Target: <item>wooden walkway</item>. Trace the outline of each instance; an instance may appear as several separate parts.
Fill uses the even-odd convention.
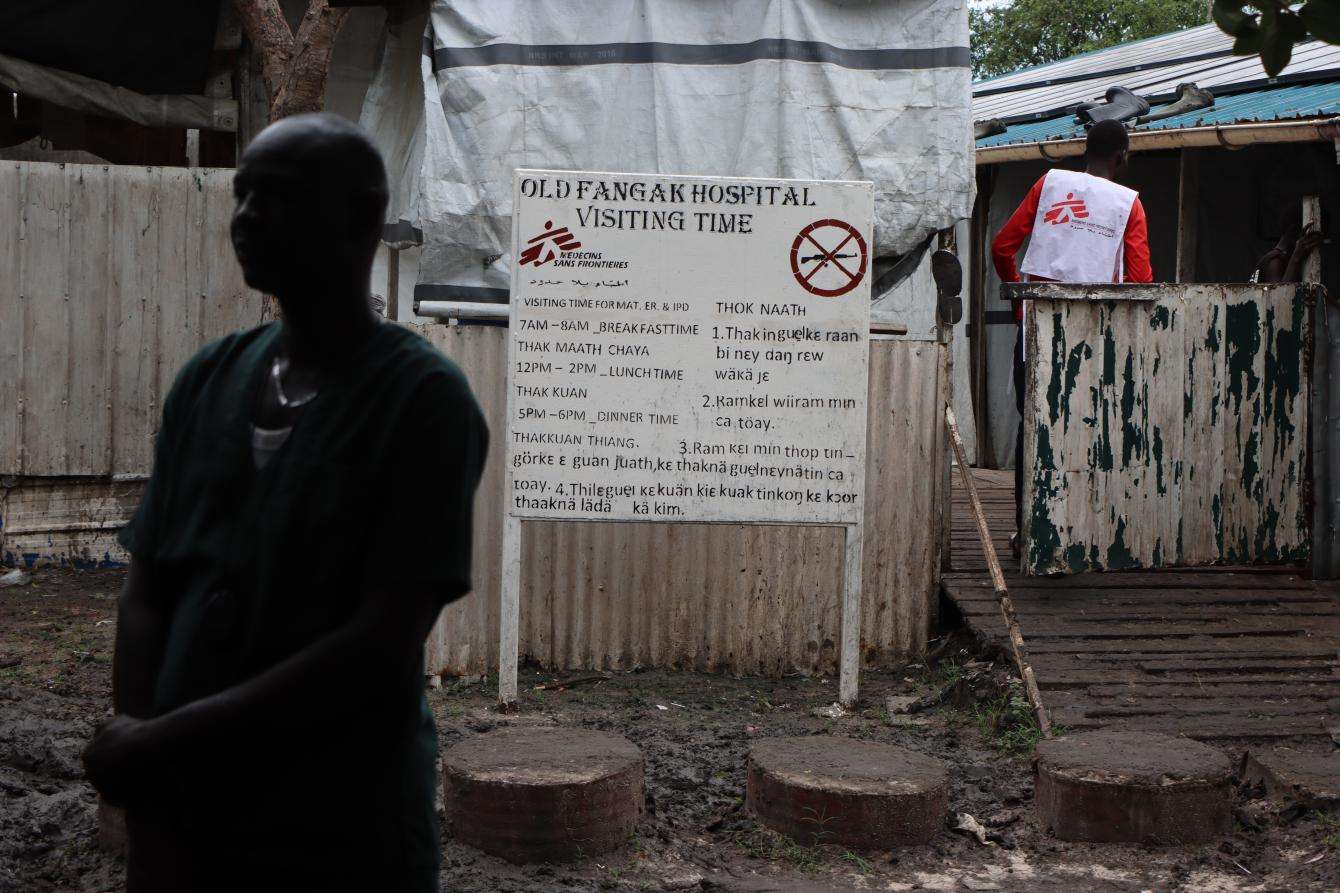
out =
[[[1043,697],[1055,723],[1073,730],[1107,727],[1158,731],[1204,739],[1324,737],[1329,726],[1340,734],[1340,586],[1317,583],[1278,569],[1168,571],[1089,574],[1050,578],[1025,578],[1015,569],[1007,544],[1014,525],[1012,472],[975,469],[974,474]],[[976,637],[988,650],[1008,654],[1005,627],[994,596],[966,494],[955,469],[951,569],[944,574],[944,590]]]

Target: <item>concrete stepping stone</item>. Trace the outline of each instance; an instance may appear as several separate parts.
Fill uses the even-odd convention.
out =
[[[1105,730],[1067,735],[1038,743],[1035,767],[1035,810],[1042,825],[1061,840],[1095,842],[1127,842],[1160,845],[1200,843],[1215,839],[1231,831],[1231,762],[1222,752],[1196,741],[1154,733]]]
[[[620,735],[591,730],[533,726],[500,730],[467,739],[450,748],[444,756],[444,799],[448,828],[457,840],[515,863],[574,861],[607,852],[625,844],[643,809],[643,756],[637,747]]]
[[[1340,753],[1308,753],[1285,748],[1249,752],[1245,757],[1242,774],[1244,783],[1262,785],[1269,796],[1287,801],[1307,809],[1330,810],[1340,805]]]
[[[948,811],[948,773],[944,762],[888,744],[833,736],[811,736],[759,740],[750,750],[747,777],[747,803],[763,824],[805,845],[837,844],[866,850],[927,843],[944,825]]]

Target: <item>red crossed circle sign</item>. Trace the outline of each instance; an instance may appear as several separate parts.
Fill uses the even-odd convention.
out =
[[[790,264],[794,277],[801,286],[811,293],[825,297],[837,297],[854,289],[864,278],[868,262],[868,252],[865,240],[852,225],[838,219],[820,219],[804,227],[796,237],[791,247]]]

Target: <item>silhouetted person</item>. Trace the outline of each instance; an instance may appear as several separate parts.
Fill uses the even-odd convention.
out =
[[[1136,192],[1113,182],[1128,158],[1129,139],[1123,124],[1110,120],[1097,123],[1087,133],[1084,172],[1054,169],[1041,176],[995,238],[992,247],[993,263],[1002,282],[1020,282],[1020,271],[1031,280],[1073,283],[1152,282],[1145,212]],[[1017,301],[1013,308],[1016,326],[1013,366],[1016,406],[1021,414],[1016,436],[1015,491],[1017,532],[1022,528],[1024,351],[1023,304]],[[1015,256],[1026,239],[1030,244],[1020,268],[1015,267]],[[1013,553],[1019,558],[1019,532],[1010,538]]]
[[[1302,267],[1311,255],[1325,240],[1319,224],[1310,224],[1306,227],[1302,227],[1302,201],[1294,201],[1284,210],[1280,221],[1281,235],[1276,245],[1266,252],[1258,262],[1253,281],[1263,283],[1302,282]]]
[[[423,692],[423,644],[442,607],[469,591],[473,497],[485,457],[487,428],[462,372],[423,339],[374,315],[369,306],[370,273],[388,193],[382,161],[361,130],[332,115],[309,115],[282,120],[263,131],[243,154],[236,175],[232,239],[248,285],[277,297],[283,321],[235,334],[204,348],[183,367],[164,404],[152,476],[135,517],[120,538],[133,557],[118,614],[113,693],[116,714],[84,753],[89,778],[105,798],[128,808],[130,890],[436,891],[440,845],[434,810],[436,734]]]

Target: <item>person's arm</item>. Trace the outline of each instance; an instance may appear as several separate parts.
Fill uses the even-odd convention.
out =
[[[165,763],[189,761],[205,745],[225,749],[234,760],[262,763],[280,759],[306,729],[365,718],[418,666],[424,642],[446,599],[441,589],[424,585],[396,590],[365,589],[358,614],[341,628],[257,676],[238,685],[143,722],[121,714],[105,727],[84,756],[89,779],[110,801],[131,803],[147,788],[146,779],[161,772]]]
[[[114,712],[145,720],[151,716],[157,677],[162,661],[171,614],[161,597],[159,575],[150,561],[132,557],[128,574],[118,604],[113,664],[112,696]]]
[[[300,732],[345,721],[360,721],[387,704],[387,692],[400,691],[407,674],[417,672],[425,640],[443,606],[469,590],[470,529],[474,495],[487,443],[487,431],[472,397],[464,404],[457,395],[431,390],[421,405],[405,414],[412,422],[400,438],[405,447],[386,466],[394,471],[384,491],[382,518],[370,539],[371,554],[392,553],[384,544],[404,540],[408,530],[440,546],[422,557],[373,567],[361,590],[359,608],[345,625],[258,675],[228,689],[145,722],[119,717],[109,724],[85,755],[89,776],[97,788],[124,799],[136,791],[142,777],[167,760],[191,760],[205,748],[225,749],[233,760],[272,764],[288,756],[306,740]],[[424,477],[415,473],[412,455],[438,456],[453,473]]]
[[[1129,215],[1124,235],[1124,281],[1132,283],[1151,283],[1153,278],[1148,240],[1146,215],[1138,196],[1134,202]]]
[[[1324,236],[1317,225],[1309,223],[1296,243],[1283,272],[1282,277],[1279,281],[1288,282],[1302,282],[1302,267],[1313,252],[1318,249],[1323,242]]]
[[[1024,241],[1031,234],[1039,203],[1045,175],[1037,181],[994,239],[992,245],[992,260],[998,275],[1002,282],[1018,282],[1020,277],[1015,258]]]

